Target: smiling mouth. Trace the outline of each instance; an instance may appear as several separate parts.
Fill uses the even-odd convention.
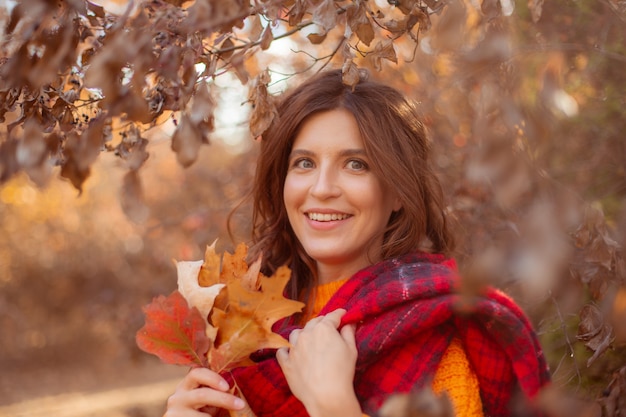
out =
[[[348,214],[339,214],[335,213],[331,214],[325,213],[307,213],[308,219],[316,221],[325,222],[343,220],[344,220],[351,216]]]

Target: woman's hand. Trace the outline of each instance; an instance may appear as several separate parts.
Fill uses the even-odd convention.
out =
[[[220,409],[241,410],[245,405],[244,401],[232,394],[228,393],[229,387],[228,383],[217,373],[206,368],[194,368],[183,379],[175,391],[169,398],[167,402],[167,407],[164,417],[215,417]]]
[[[346,310],[340,309],[309,321],[302,330],[294,330],[289,337],[291,348],[282,348],[277,351],[277,359],[292,392],[304,405],[311,417],[339,416],[352,417],[361,417],[361,410],[353,386],[357,353],[355,338],[355,330],[353,325],[347,325],[338,330],[341,318]]]

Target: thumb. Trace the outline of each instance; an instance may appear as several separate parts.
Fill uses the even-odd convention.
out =
[[[343,338],[345,342],[352,346],[356,346],[355,335],[356,331],[356,327],[355,324],[345,324],[340,330],[341,337]]]
[[[287,360],[289,355],[288,350],[288,348],[284,347],[280,348],[276,351],[276,358],[278,363],[282,370]]]

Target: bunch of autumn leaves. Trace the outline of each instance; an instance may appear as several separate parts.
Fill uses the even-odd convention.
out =
[[[261,258],[250,264],[246,264],[247,248],[246,244],[238,244],[234,254],[225,252],[223,257],[215,253],[215,243],[207,248],[204,261],[177,261],[178,288],[168,296],[158,296],[144,308],[145,324],[136,334],[137,345],[143,350],[157,356],[165,363],[196,367],[207,367],[217,372],[227,371],[236,367],[253,364],[249,355],[261,349],[270,349],[290,346],[288,341],[271,330],[275,322],[302,310],[304,304],[284,297],[283,292],[291,273],[287,266],[280,267],[273,276],[268,277],[260,273]]]

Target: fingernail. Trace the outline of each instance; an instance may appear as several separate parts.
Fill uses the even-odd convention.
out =
[[[229,385],[225,380],[221,380],[220,382],[219,380],[219,385],[220,389],[225,390],[229,389]]]
[[[235,408],[240,409],[244,407],[245,406],[245,402],[241,399],[240,398],[236,398],[234,402],[234,404]]]

